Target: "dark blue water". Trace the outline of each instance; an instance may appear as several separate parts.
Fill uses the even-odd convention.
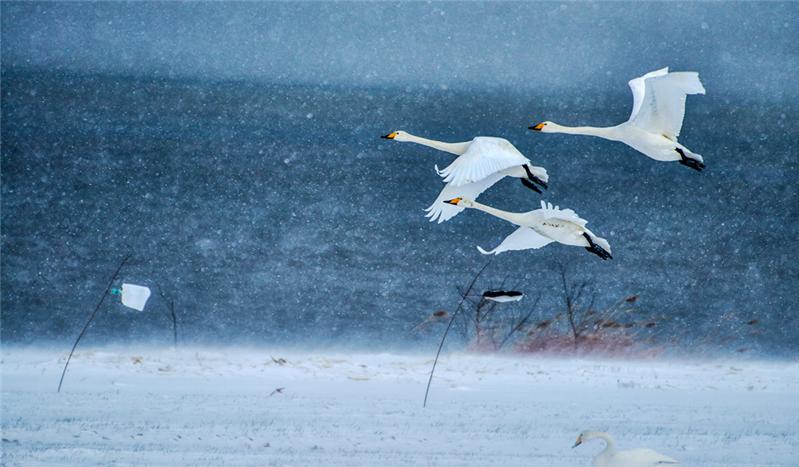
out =
[[[176,299],[186,339],[264,341],[380,339],[397,343],[414,337],[404,332],[426,314],[455,303],[456,292],[485,261],[474,245],[495,246],[514,227],[478,212],[467,212],[442,225],[428,223],[421,210],[434,200],[441,185],[431,165],[447,163],[452,157],[423,147],[380,140],[378,135],[400,128],[447,140],[464,140],[477,133],[505,136],[550,172],[551,183],[545,199],[573,208],[614,245],[614,261],[604,262],[580,249],[554,245],[541,250],[502,254],[489,269],[486,285],[508,278],[530,294],[542,293],[544,311],[561,307],[556,265],[563,262],[592,283],[601,302],[638,292],[646,311],[671,315],[676,332],[695,338],[720,315],[733,312],[747,319],[758,318],[769,331],[761,345],[789,346],[797,336],[796,306],[797,170],[790,129],[799,114],[796,108],[765,109],[757,103],[738,102],[733,108],[709,96],[690,99],[682,142],[705,156],[708,169],[700,175],[678,164],[656,163],[623,146],[596,139],[527,132],[531,108],[560,121],[605,124],[624,118],[624,93],[591,100],[497,94],[271,86],[251,84],[7,73],[3,78],[3,339],[20,341],[73,336],[124,253],[134,251],[134,259],[123,275],[127,280],[159,286]],[[165,318],[144,319],[112,307],[97,327],[107,337],[142,336],[165,331]],[[507,179],[486,194],[484,203],[518,211],[536,208],[540,197]]]
[[[642,316],[664,316],[665,337],[689,345],[709,336],[736,334],[734,346],[795,353],[799,339],[797,300],[799,213],[795,143],[799,110],[792,78],[799,62],[791,36],[799,8],[789,4],[687,5],[523,5],[515,12],[507,5],[237,5],[222,9],[207,5],[3,4],[2,129],[2,335],[4,342],[67,341],[76,335],[120,259],[130,250],[134,256],[121,278],[162,290],[176,302],[183,340],[270,343],[348,343],[377,347],[431,342],[406,331],[434,310],[454,307],[457,291],[486,260],[474,246],[494,247],[514,226],[478,212],[467,212],[442,225],[429,224],[421,211],[435,199],[442,185],[431,166],[448,164],[452,157],[423,147],[380,140],[379,136],[397,128],[446,141],[464,141],[476,135],[504,136],[551,174],[546,200],[575,210],[613,246],[614,260],[604,262],[580,249],[554,245],[535,251],[505,253],[493,260],[481,288],[505,282],[541,298],[540,316],[551,316],[562,308],[557,265],[568,265],[575,277],[589,281],[600,305],[637,293]],[[689,97],[681,143],[704,156],[708,169],[700,174],[675,163],[657,163],[620,144],[585,137],[533,134],[526,127],[545,118],[566,124],[613,125],[627,118],[631,104],[627,79],[668,64],[700,72],[709,95]],[[157,291],[150,316],[124,313],[119,305],[107,304],[89,339],[170,339]],[[481,201],[508,211],[536,209],[541,197],[507,179],[481,197]],[[739,332],[736,325],[758,318],[758,332]]]

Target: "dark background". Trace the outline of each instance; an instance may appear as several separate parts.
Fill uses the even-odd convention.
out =
[[[637,292],[644,310],[669,316],[671,336],[689,344],[712,332],[724,314],[760,320],[763,332],[741,337],[763,352],[796,354],[799,335],[796,250],[799,246],[796,144],[799,112],[797,27],[799,4],[643,4],[373,4],[3,3],[2,12],[2,340],[7,343],[66,342],[76,335],[124,253],[135,252],[121,279],[160,288],[176,300],[184,338],[193,341],[370,346],[374,348],[420,344],[408,329],[432,311],[456,304],[455,284],[465,284],[485,262],[474,246],[494,247],[515,227],[478,212],[467,212],[444,224],[429,224],[423,214],[442,186],[431,166],[445,166],[453,157],[424,147],[381,140],[377,137],[397,128],[444,141],[464,141],[478,135],[504,136],[551,174],[547,200],[573,209],[613,245],[614,261],[604,262],[580,249],[561,246],[499,255],[488,270],[485,287],[507,279],[531,295],[542,294],[542,311],[560,307],[557,263],[567,264],[576,276],[590,281],[603,304]],[[699,174],[675,163],[657,163],[621,144],[588,137],[532,134],[526,127],[545,118],[565,124],[612,125],[627,119],[632,103],[627,80],[663,66],[699,72],[708,94],[689,97],[681,142],[704,157],[709,169]],[[108,303],[90,339],[167,339],[166,317],[129,312]],[[536,209],[540,198],[513,180],[502,181],[480,200],[511,212]]]

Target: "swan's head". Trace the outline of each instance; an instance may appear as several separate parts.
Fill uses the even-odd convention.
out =
[[[587,430],[580,433],[572,447],[574,448],[580,445],[584,442],[588,441],[595,438],[603,438],[603,433]]]
[[[544,133],[551,132],[556,129],[557,125],[552,122],[548,121],[544,121],[533,126],[528,127],[528,129],[535,131]]]
[[[381,136],[381,138],[386,139],[400,141],[408,141],[408,133],[404,131],[400,130],[396,131],[394,131],[386,135]]]
[[[474,202],[472,200],[465,198],[458,197],[449,200],[445,200],[444,203],[446,203],[462,207],[470,208],[474,206]]]

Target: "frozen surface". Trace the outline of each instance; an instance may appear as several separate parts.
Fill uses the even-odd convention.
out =
[[[796,466],[799,449],[799,363],[731,362],[678,363],[535,359],[454,354],[442,357],[426,410],[421,405],[431,360],[428,356],[376,354],[304,354],[252,349],[222,350],[94,349],[76,353],[60,394],[55,392],[65,353],[48,350],[5,348],[2,357],[2,452],[4,465],[107,465],[111,464],[204,465],[484,465],[587,466],[601,444],[591,442],[577,449],[570,448],[579,431],[590,428],[611,431],[622,448],[650,447],[681,460],[685,466]]]

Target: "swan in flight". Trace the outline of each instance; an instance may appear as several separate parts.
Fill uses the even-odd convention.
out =
[[[543,133],[561,133],[596,136],[610,140],[622,142],[651,158],[660,161],[677,161],[690,168],[700,171],[705,168],[702,156],[691,151],[677,141],[684,118],[686,95],[706,94],[697,72],[669,72],[668,67],[645,74],[628,82],[633,94],[633,109],[628,121],[612,127],[569,127],[546,121],[528,128]]]
[[[603,439],[606,443],[606,448],[596,456],[595,456],[592,463],[593,467],[653,467],[679,464],[680,463],[676,460],[650,449],[617,450],[615,446],[615,442],[609,434],[603,432],[583,431],[578,437],[573,447],[577,447],[584,442],[594,439]]]
[[[430,221],[444,222],[461,212],[464,208],[453,205],[444,204],[443,201],[457,197],[464,197],[475,199],[483,192],[506,176],[519,178],[525,186],[538,193],[543,193],[539,187],[547,188],[548,176],[544,168],[535,166],[507,140],[495,137],[475,137],[471,142],[449,143],[432,140],[415,136],[404,131],[395,131],[381,138],[404,142],[413,142],[460,156],[442,171],[435,167],[438,174],[443,178],[446,185],[432,205],[425,210]]]
[[[581,218],[572,210],[568,209],[562,210],[557,206],[541,201],[541,208],[536,210],[524,213],[513,213],[496,209],[469,199],[458,197],[444,202],[461,207],[477,209],[498,217],[519,226],[517,230],[503,240],[501,244],[491,251],[486,251],[478,246],[478,250],[484,254],[498,254],[505,251],[532,249],[538,249],[551,243],[556,242],[567,245],[580,246],[604,260],[612,259],[609,243],[604,239],[597,236],[586,227],[587,221]]]

